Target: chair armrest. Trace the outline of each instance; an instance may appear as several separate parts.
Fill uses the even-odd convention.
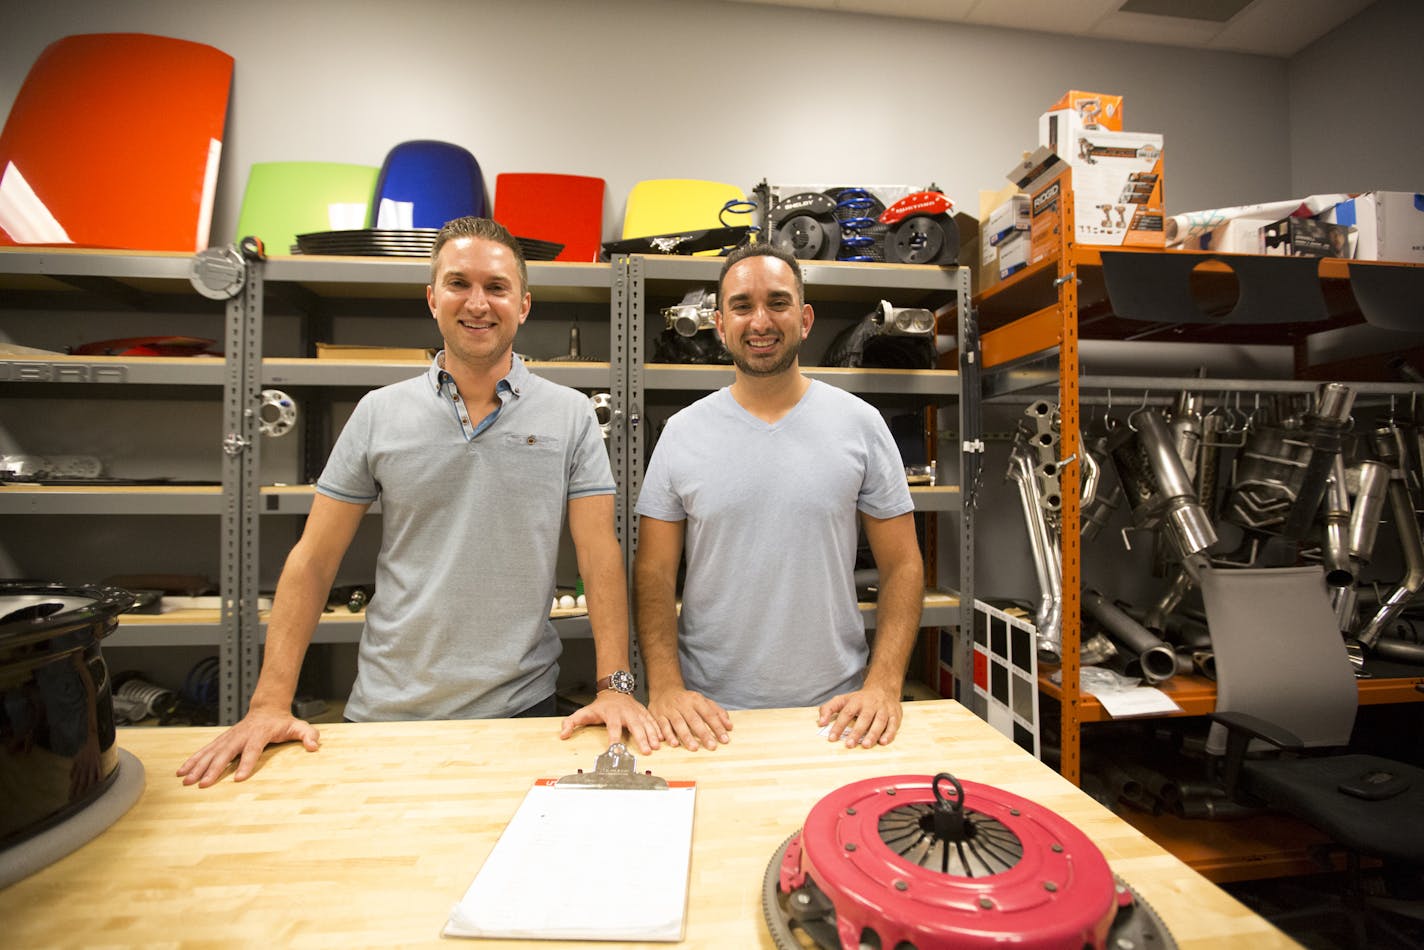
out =
[[[1254,738],[1263,740],[1283,750],[1299,750],[1305,747],[1303,741],[1288,730],[1261,718],[1240,712],[1214,712],[1209,718],[1227,728],[1228,736],[1221,774],[1221,778],[1225,793],[1229,799],[1236,800],[1240,776],[1250,740]]]
[[[1249,714],[1238,712],[1217,712],[1210,714],[1210,718],[1226,727],[1233,739],[1238,735],[1244,734],[1246,738],[1253,738],[1265,741],[1281,749],[1290,750],[1299,750],[1305,747],[1303,741],[1292,732],[1271,722]]]

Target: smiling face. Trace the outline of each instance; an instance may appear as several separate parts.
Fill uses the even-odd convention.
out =
[[[527,318],[532,299],[523,286],[514,254],[505,245],[483,238],[462,236],[448,240],[440,250],[432,284],[427,287],[427,301],[444,341],[447,369],[452,360],[475,370],[484,370],[494,365],[508,363],[517,331]]]
[[[727,270],[721,285],[722,296],[716,316],[717,329],[738,370],[749,376],[762,377],[774,376],[797,367],[800,344],[808,336],[813,320],[812,308],[801,300],[794,273],[785,262],[769,255],[755,255],[736,262]]]

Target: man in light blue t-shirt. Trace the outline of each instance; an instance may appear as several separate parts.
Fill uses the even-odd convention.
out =
[[[448,223],[436,237],[427,302],[445,344],[424,375],[372,391],[361,399],[327,460],[302,537],[286,560],[274,598],[261,673],[245,718],[189,758],[178,770],[185,784],[212,785],[236,758],[235,782],[249,777],[268,743],[300,740],[309,751],[317,750],[317,730],[291,712],[298,673],[342,558],[372,502],[382,502],[382,537],[374,588],[359,646],[357,678],[345,714],[354,721],[552,716],[560,643],[548,619],[564,513],[585,587],[596,653],[597,696],[593,702],[562,721],[562,737],[581,726],[604,722],[613,743],[625,732],[645,754],[658,747],[658,727],[631,692],[626,584],[621,549],[614,530],[614,479],[593,409],[584,395],[533,375],[513,351],[514,336],[530,312],[527,271],[518,243],[505,228],[488,219],[462,218]]]
[[[923,597],[923,568],[902,461],[880,412],[857,397],[800,374],[798,353],[814,319],[795,257],[766,243],[741,247],[726,258],[719,281],[716,327],[734,361],[735,382],[671,416],[655,447],[636,507],[640,520],[635,569],[635,612],[653,714],[664,741],[690,749],[713,748],[731,738],[728,709],[815,706],[832,740],[865,746],[890,743],[899,727],[904,673],[917,633]],[[872,655],[858,608],[853,575],[859,527],[864,529],[879,571],[878,623]],[[679,615],[676,582],[684,552],[687,566]]]

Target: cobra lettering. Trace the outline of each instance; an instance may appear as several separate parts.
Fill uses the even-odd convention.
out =
[[[22,362],[7,361],[0,363],[0,381],[13,382],[80,383],[127,383],[127,367],[68,363]]]

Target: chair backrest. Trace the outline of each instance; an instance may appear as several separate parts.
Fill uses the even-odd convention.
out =
[[[493,218],[519,237],[564,244],[555,261],[597,262],[599,256],[603,227],[603,210],[606,184],[603,178],[560,174],[520,173],[500,173],[496,179]]]
[[[47,45],[31,68],[16,97],[0,137],[0,245],[43,244],[192,253],[207,247],[233,69],[232,56],[201,43],[148,34],[112,33],[68,36]]]
[[[744,192],[735,185],[713,181],[678,179],[653,179],[636,182],[628,195],[621,234],[624,239],[709,229],[722,227],[720,214],[727,201],[745,201]]]
[[[371,226],[383,229],[440,228],[449,221],[464,216],[484,216],[486,212],[485,186],[481,168],[472,153],[458,145],[434,140],[415,140],[399,143],[389,151],[380,170],[372,211]]]
[[[1291,731],[1310,748],[1348,744],[1358,704],[1357,684],[1325,583],[1323,568],[1316,566],[1262,569],[1204,569],[1201,586],[1215,659],[1218,712],[1240,712],[1254,715]],[[1225,729],[1214,724],[1208,738],[1207,752],[1220,755],[1225,749]]]
[[[302,161],[253,163],[250,170],[233,240],[255,235],[262,240],[268,253],[289,254],[298,234],[363,228],[367,220],[378,173],[376,167],[350,164]]]

